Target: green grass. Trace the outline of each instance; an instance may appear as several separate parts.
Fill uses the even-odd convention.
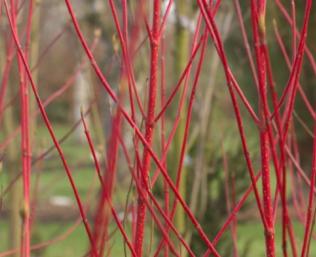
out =
[[[264,234],[263,230],[262,225],[257,222],[252,221],[239,225],[238,226],[238,233],[239,239],[238,243],[239,249],[243,249],[248,248],[248,256],[255,257],[266,257],[265,253]],[[297,222],[293,222],[293,225],[297,242],[298,254],[300,257],[300,252],[304,235],[304,227],[301,223]],[[281,230],[282,228],[279,222],[276,227],[276,256],[282,256],[282,250],[281,245],[282,247]],[[316,245],[311,242],[310,251],[310,256],[316,256]],[[290,247],[290,242],[288,242],[288,247]]]
[[[79,257],[84,255],[88,248],[88,241],[83,226],[79,224],[76,229],[63,240],[56,242],[41,250],[41,257],[61,257],[65,256],[70,257]],[[260,223],[252,221],[251,222],[243,223],[238,226],[238,247],[241,254],[246,247],[247,249],[247,256],[256,257],[265,257],[265,251],[263,231]],[[41,242],[52,239],[66,232],[74,223],[72,222],[67,223],[57,222],[40,223],[36,224],[36,228],[33,232],[33,243]],[[117,229],[112,238],[109,245],[111,248],[111,256],[124,257],[124,252],[123,241],[120,233]],[[1,228],[0,235],[0,250],[1,252],[6,250],[7,240],[5,231],[7,230],[7,225],[3,220],[0,223]],[[276,242],[277,256],[281,256],[281,244],[280,231],[281,227],[277,226]],[[303,228],[301,224],[294,222],[294,228],[296,232],[296,237],[299,239],[303,238]],[[316,245],[311,242],[310,256],[316,256]],[[302,241],[298,239],[298,250],[300,251]],[[147,228],[147,238],[146,243],[149,243],[149,229]],[[111,224],[110,232],[114,230],[116,224]]]
[[[95,178],[95,172],[89,150],[86,144],[81,145],[71,136],[62,146],[78,190],[84,201],[92,185],[94,185],[92,193],[97,193],[99,189],[99,183]],[[52,196],[56,195],[61,196],[66,196],[74,199],[70,185],[58,155],[55,150],[47,158],[36,165],[33,169],[39,171],[39,193],[37,196],[40,201],[45,202]],[[74,231],[63,240],[56,242],[45,248],[41,254],[42,257],[57,257],[61,256],[74,257],[80,257],[88,250],[88,240],[83,226],[79,225]],[[238,225],[238,247],[241,253],[246,248],[248,252],[247,256],[256,257],[265,257],[264,236],[263,230],[260,223],[252,221]],[[67,229],[73,225],[73,222],[55,222],[39,222],[34,226],[33,235],[34,242],[42,242],[54,238],[59,235],[64,233]],[[119,257],[124,256],[124,250],[122,238],[118,229],[114,234],[110,244],[111,250],[111,256],[115,256]],[[52,145],[45,127],[37,130],[36,136],[38,147],[42,149],[40,152]],[[0,220],[0,252],[5,251],[8,245],[7,232],[8,229],[6,220]],[[114,196],[114,203],[122,206],[126,198],[127,186],[118,184]],[[301,247],[303,235],[303,225],[294,221],[294,229],[296,233],[296,237],[300,239],[297,243],[299,251]],[[281,253],[280,225],[276,227],[277,232],[276,236],[277,254],[279,257]],[[67,131],[66,126],[54,125],[55,131],[58,138],[62,137]],[[6,176],[8,172],[3,172],[0,176],[0,182],[1,188],[5,188],[8,183]],[[311,246],[310,256],[316,256],[316,245],[312,243]],[[145,244],[149,242],[150,234],[148,226]],[[36,180],[35,173],[32,177],[32,184],[34,187]],[[114,230],[116,224],[111,224],[111,230]],[[275,184],[275,179],[272,175],[272,184]],[[260,191],[260,182],[258,186]]]
[[[89,246],[88,241],[83,225],[80,225],[75,228],[75,230],[64,238],[53,243],[46,247],[39,250],[35,250],[34,253],[39,253],[43,257],[79,257],[84,255],[87,251]],[[33,231],[33,237],[32,241],[34,245],[40,242],[45,242],[56,238],[65,233],[75,223],[50,222],[45,223],[38,223]],[[112,256],[124,256],[124,250],[123,241],[121,236],[118,230],[116,230],[111,239],[110,243]],[[1,228],[0,233],[0,251],[2,252],[7,250],[8,240],[6,234],[7,228],[7,224],[5,221],[1,221],[0,224]],[[114,229],[114,225],[110,230],[112,231]]]

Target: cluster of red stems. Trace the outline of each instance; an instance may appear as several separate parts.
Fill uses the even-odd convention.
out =
[[[168,17],[173,4],[172,0],[167,1],[166,9],[162,7],[162,0],[153,0],[152,8],[147,16],[146,1],[139,1],[139,18],[133,21],[129,20],[127,0],[121,0],[120,10],[113,0],[108,1],[119,41],[121,63],[120,86],[119,90],[114,89],[109,83],[95,59],[93,51],[98,41],[89,46],[80,28],[71,0],[65,0],[74,30],[92,68],[108,95],[115,104],[115,112],[112,118],[111,131],[108,140],[106,171],[102,171],[89,129],[82,114],[82,120],[76,125],[83,125],[101,187],[101,192],[99,197],[93,228],[87,216],[87,211],[78,192],[71,170],[63,153],[60,140],[56,136],[52,125],[44,108],[66,90],[73,81],[73,77],[45,101],[41,100],[31,71],[40,65],[31,68],[29,62],[32,18],[34,1],[0,0],[0,8],[3,12],[0,22],[4,23],[6,18],[11,33],[8,37],[6,49],[7,58],[3,70],[0,93],[0,102],[1,116],[10,103],[5,103],[9,75],[15,55],[18,63],[20,82],[20,127],[1,143],[3,150],[17,133],[21,132],[21,144],[23,191],[25,209],[23,219],[23,232],[21,246],[21,256],[30,257],[30,251],[46,244],[31,245],[30,184],[31,171],[30,112],[30,94],[34,94],[38,108],[60,158],[74,194],[83,224],[90,243],[89,254],[94,257],[103,256],[107,246],[108,228],[112,217],[133,257],[144,256],[144,235],[149,217],[156,224],[162,237],[157,242],[154,256],[183,256],[178,245],[190,256],[197,256],[174,224],[176,209],[181,207],[207,248],[203,256],[221,256],[217,249],[217,245],[223,234],[233,223],[238,212],[253,192],[264,230],[267,257],[276,257],[275,227],[278,209],[282,214],[282,244],[283,256],[305,257],[309,256],[309,251],[316,211],[314,202],[316,171],[316,128],[313,137],[313,159],[309,177],[301,168],[294,130],[290,129],[292,125],[295,101],[298,96],[302,98],[311,118],[315,119],[314,107],[309,101],[299,81],[305,55],[316,75],[316,62],[306,43],[312,0],[305,0],[305,9],[301,28],[297,29],[295,1],[289,1],[292,7],[289,12],[279,0],[273,1],[291,29],[292,39],[291,58],[276,25],[274,34],[289,69],[289,75],[286,85],[279,85],[282,89],[282,94],[278,97],[266,36],[266,0],[247,0],[251,14],[252,40],[248,39],[239,1],[234,0],[235,9],[258,97],[258,112],[254,110],[235,78],[228,61],[221,34],[215,20],[222,1],[197,0],[198,16],[191,45],[190,55],[185,68],[168,97],[166,93],[164,35]],[[252,183],[234,206],[215,238],[209,237],[189,207],[179,189],[195,94],[198,88],[202,65],[208,63],[204,58],[207,47],[212,47],[221,61],[240,137],[246,165]],[[127,231],[119,218],[112,201],[119,148],[123,152],[138,195],[137,207],[132,212],[132,230]],[[169,174],[166,159],[180,120],[179,114],[175,119],[170,134],[166,135],[164,128],[166,110],[175,99],[179,100],[177,113],[186,108],[184,133],[176,178],[172,179]],[[146,99],[142,101],[137,90],[133,64],[133,56],[146,41],[150,45],[148,91]],[[250,156],[241,111],[241,106],[247,110],[258,129],[260,146],[261,168],[256,173]],[[292,190],[294,205],[305,228],[302,246],[298,244],[288,207],[287,190],[287,179],[288,175],[300,181],[299,186]],[[128,151],[121,132],[122,122],[128,124],[134,135],[133,142],[135,153]],[[159,176],[163,178],[165,190],[163,205],[151,191]],[[18,31],[17,21],[21,8],[28,4],[28,18],[23,30]],[[153,149],[153,137],[159,130],[162,149],[160,153]],[[137,46],[141,28],[146,29],[147,37]],[[277,181],[275,191],[271,184],[271,176],[272,170]],[[307,203],[303,196],[303,184],[309,191]],[[136,119],[140,114],[145,129]],[[261,181],[263,191],[259,192],[257,183]],[[191,89],[188,80],[192,76],[193,80]],[[191,69],[196,58],[196,69]],[[0,256],[10,255],[15,249]],[[237,235],[232,235],[233,240],[238,240]],[[176,98],[177,93],[181,91],[181,97]],[[158,108],[157,99],[161,100]],[[85,63],[83,62],[77,72]]]

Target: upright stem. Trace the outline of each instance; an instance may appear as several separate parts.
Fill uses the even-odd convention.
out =
[[[9,84],[11,70],[15,51],[14,46],[14,41],[11,37],[9,42],[7,43],[6,52],[3,50],[0,54],[0,67],[2,74],[0,93],[0,122],[3,127],[5,138],[10,136],[10,134],[16,126],[14,116],[15,107],[13,104],[5,108],[5,99],[11,99],[14,94],[12,88]],[[13,184],[9,194],[9,207],[8,242],[8,247],[15,249],[19,249],[21,236],[20,216],[19,214],[20,210],[21,186],[20,181]],[[18,160],[18,147],[15,141],[7,145],[7,156],[4,161],[4,170],[8,172],[8,181],[12,181],[17,176]],[[5,42],[0,41],[1,49],[5,48]],[[17,250],[12,256],[17,257],[21,256]]]
[[[312,231],[313,223],[313,213],[314,197],[315,199],[314,192],[314,187],[316,179],[316,140],[314,139],[313,146],[313,155],[312,168],[310,182],[310,189],[309,193],[308,206],[306,214],[305,227],[304,239],[302,248],[301,257],[308,257],[309,255],[309,241],[311,240],[313,229]],[[316,134],[316,127],[314,124],[314,138],[315,138]]]
[[[23,50],[21,46],[20,39],[15,24],[12,20],[12,16],[9,10],[9,6],[6,0],[4,0],[4,5],[9,24],[15,43],[19,57],[25,70],[25,73],[30,82],[31,87],[45,124],[48,130],[55,147],[59,155],[71,186],[78,206],[81,217],[91,244],[92,245],[92,249],[94,253],[94,257],[98,257],[98,255],[95,247],[95,243],[93,239],[88,220],[80,197],[77,188],[73,179],[71,171],[66,160],[59,142],[52,127],[50,120],[49,120],[43,104],[40,98],[38,93],[37,88],[32,77],[31,70],[28,63]]]
[[[167,182],[170,188],[178,199],[179,202],[183,207],[187,214],[188,218],[196,229],[201,238],[205,243],[210,251],[213,255],[218,257],[220,256],[215,248],[208,238],[206,234],[188,206],[179,193],[177,189],[160,160],[153,150],[151,146],[145,138],[139,128],[127,112],[119,102],[118,98],[109,84],[106,78],[101,71],[100,67],[96,62],[95,58],[84,37],[81,31],[79,26],[78,21],[74,13],[73,8],[69,0],[65,0],[67,7],[69,13],[71,17],[73,25],[84,50],[85,51],[94,70],[102,85],[107,92],[111,98],[117,105],[120,109],[124,118],[128,123],[130,127],[134,130],[135,134],[139,139],[142,143],[157,166],[164,178]],[[36,88],[32,83],[33,92],[37,93]],[[23,53],[19,47],[19,52],[23,57]],[[46,117],[44,113],[42,108],[41,111],[44,117]],[[29,78],[31,77],[27,68]],[[16,36],[14,33],[14,37],[16,40]],[[48,121],[46,118],[45,120],[47,123]]]
[[[155,114],[155,110],[157,90],[158,65],[159,43],[160,14],[160,10],[161,0],[155,0],[153,8],[153,26],[150,39],[151,49],[150,79],[149,88],[148,106],[145,127],[146,125],[145,137],[146,141],[150,146],[152,143],[153,133]],[[146,214],[146,210],[145,199],[142,198],[148,196],[147,192],[143,196],[139,194],[137,214],[136,234],[135,243],[135,249],[137,256],[141,257],[142,255],[144,232],[144,227]],[[144,147],[141,176],[142,185],[145,189],[149,187],[148,182],[148,178],[150,167],[150,154],[147,147]]]
[[[30,31],[31,37],[29,40],[29,58],[30,66],[34,68],[39,58],[40,42],[40,23],[41,19],[40,15],[41,9],[41,0],[30,0],[30,4],[29,5],[33,4],[33,10],[30,17],[32,18]],[[29,97],[30,105],[30,114],[33,118],[33,116],[37,111],[37,109],[36,102],[34,97],[31,93]],[[36,119],[35,117],[30,120],[30,127],[31,143],[34,143],[35,137],[36,123]],[[32,75],[36,85],[38,82],[39,68],[35,69],[32,69]]]
[[[166,45],[164,36],[163,38],[162,36],[161,45],[161,98],[161,106],[165,106],[166,90],[166,84],[165,86],[166,80],[166,69],[165,65],[166,53],[165,45]],[[169,216],[169,206],[170,202],[169,191],[169,187],[166,181],[164,179],[163,184],[164,195],[165,205],[165,212],[166,216]],[[163,156],[165,152],[164,150],[166,146],[165,133],[165,117],[166,116],[162,115],[161,120],[161,142],[162,154]],[[169,247],[167,244],[164,249],[164,257],[168,257],[169,255]],[[167,230],[166,236],[166,240],[169,241],[169,234]],[[163,166],[164,164],[167,171],[167,165],[165,161],[164,160]],[[166,224],[167,226],[167,221]]]
[[[26,79],[25,67],[24,69],[22,58],[18,55],[18,63],[20,79],[20,106],[21,112],[20,116],[21,132],[21,144],[22,162],[23,184],[23,195],[24,199],[23,206],[23,222],[22,233],[21,256],[24,257],[30,257],[30,230],[31,232],[30,223],[30,190],[31,156],[30,136],[30,132],[29,123],[30,125],[28,85]],[[27,16],[26,33],[26,55],[26,59],[28,62],[28,45],[30,37],[30,33],[32,13],[32,0],[29,5],[29,10]],[[16,32],[18,31],[17,24],[16,22],[18,1],[11,0],[11,7],[12,23]]]
[[[20,213],[21,191],[22,186],[21,181],[17,181],[17,182],[13,184],[9,194],[9,224],[8,229],[9,247],[15,249],[19,249],[20,245],[21,233],[21,219],[19,213]],[[5,171],[8,171],[8,178],[10,182],[17,176],[18,172],[18,168],[19,158],[18,154],[19,150],[18,143],[14,141],[9,144],[7,150],[7,157],[4,163],[4,167]],[[16,126],[16,123],[14,117],[14,105],[10,105],[6,110],[3,116],[3,123],[5,135],[9,135],[13,131]],[[7,95],[10,98],[12,94],[12,88],[9,84]],[[19,257],[20,255],[18,251],[12,257]]]
[[[267,96],[267,82],[266,63],[264,53],[264,48],[266,36],[265,37],[266,30],[265,26],[266,4],[266,0],[262,0],[257,3],[252,0],[252,20],[254,40],[255,45],[258,77],[259,87],[259,97],[260,125],[259,129],[260,137],[261,162],[262,176],[263,196],[264,214],[266,222],[265,234],[266,248],[266,253],[268,257],[274,257],[275,255],[274,231],[273,216],[273,210],[271,198],[271,188],[269,160],[270,159],[269,138],[269,131],[267,119],[269,114]]]
[[[189,50],[189,33],[188,29],[184,25],[184,20],[188,18],[188,5],[186,1],[179,0],[175,1],[176,5],[176,13],[177,15],[175,41],[176,44],[174,66],[175,68],[175,76],[177,79],[185,68],[187,62]],[[176,173],[178,171],[180,164],[180,159],[183,137],[184,139],[185,121],[186,105],[185,101],[180,112],[180,117],[178,128],[174,140],[174,146],[171,155],[173,157],[171,170]],[[177,208],[175,220],[176,226],[180,233],[184,233],[185,229],[185,216],[184,212],[181,208]],[[185,200],[186,196],[186,183],[187,183],[185,167],[182,167],[182,174],[179,185],[179,192]],[[181,95],[186,93],[185,87],[183,85],[180,95],[181,99]],[[183,83],[187,83],[187,78],[186,78]],[[174,177],[178,176],[174,173]]]

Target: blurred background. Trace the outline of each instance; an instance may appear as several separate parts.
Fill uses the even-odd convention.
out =
[[[116,114],[116,106],[105,91],[92,69],[76,35],[64,2],[55,0],[34,0],[29,60],[41,99],[46,103],[46,110],[62,146],[90,221],[94,220],[100,194],[100,187],[80,116],[80,110],[84,113],[103,171],[111,148],[110,138],[113,120]],[[195,97],[185,156],[181,186],[181,193],[209,236],[213,238],[226,220],[228,214],[250,184],[239,136],[222,66],[213,45],[209,42]],[[78,212],[73,193],[60,160],[32,97],[31,102],[31,124],[32,162],[31,191],[32,242],[36,246],[31,256],[56,257],[84,256],[89,248],[88,240]],[[20,240],[23,208],[21,174],[19,86],[18,66],[14,55],[8,85],[1,108],[0,125],[0,256],[19,256],[19,252],[5,255],[7,251],[17,248]],[[125,95],[122,103],[129,111],[130,105],[122,77],[122,51],[109,4],[103,0],[73,0],[72,3],[83,33],[96,58],[99,65],[114,91]],[[156,103],[161,109],[160,98],[169,96],[188,63],[199,12],[195,1],[177,0],[172,5],[165,26],[159,57],[165,62],[165,96],[160,96]],[[215,19],[222,37],[230,66],[240,86],[252,106],[257,110],[258,96],[238,20],[235,1],[222,1]],[[149,75],[149,59],[150,51],[145,24],[141,12],[145,12],[151,24],[152,1],[128,0],[127,4],[128,12],[128,40],[136,86],[141,102],[146,106]],[[237,249],[240,257],[252,256],[259,257],[264,256],[264,233],[252,194],[236,217],[233,228],[238,236],[238,245],[234,245],[229,228],[220,241],[218,248],[223,256],[232,256]],[[275,35],[274,21],[291,59],[291,28],[275,3],[269,2],[267,13],[267,34],[277,92],[280,96],[288,80],[289,70]],[[128,232],[137,201],[137,190],[132,184],[128,164],[120,147],[118,154],[112,197],[112,201]],[[312,135],[313,121],[301,98],[297,97],[291,130],[295,131],[301,167],[309,174],[312,155]],[[179,160],[189,93],[184,96],[185,106],[180,114],[180,123],[168,154],[166,164],[173,180]],[[260,168],[258,130],[244,107],[241,108],[251,157],[256,171]],[[200,257],[206,249],[183,212],[178,210],[174,223]],[[0,64],[2,81],[8,60],[11,38],[5,11],[2,5],[0,28]],[[130,256],[115,224],[112,219],[109,224],[109,234],[105,256]],[[315,103],[315,76],[309,62],[305,60],[300,82],[310,103]],[[153,222],[147,222],[146,229],[145,249],[151,257],[160,236]],[[180,98],[179,92],[164,115],[166,135],[170,133],[176,117]],[[253,54],[249,1],[240,1],[240,10]],[[314,4],[310,23],[307,43],[313,55],[316,50],[316,8]],[[129,152],[134,153],[134,131],[123,121],[120,134]],[[298,238],[302,238],[304,225],[297,209],[290,203],[289,209]],[[22,38],[27,20],[28,1],[21,1],[17,23]],[[152,190],[159,201],[163,202],[164,184],[161,176]],[[296,1],[297,28],[301,28],[305,1]],[[153,147],[161,157],[160,127],[155,132]],[[293,200],[292,188],[303,181],[289,181],[287,197],[289,201]],[[141,110],[136,106],[136,121],[140,128],[144,128]],[[277,252],[281,253],[280,234],[281,226],[276,225]],[[122,20],[122,1],[115,1],[119,17]],[[316,244],[311,244],[311,256],[316,255]],[[290,12],[290,1],[284,1],[285,8]],[[187,78],[190,88],[195,76]],[[168,1],[163,1],[163,14],[166,10]],[[197,63],[195,59],[191,68],[196,71]],[[157,168],[152,164],[152,176]],[[275,186],[275,177],[271,176]]]

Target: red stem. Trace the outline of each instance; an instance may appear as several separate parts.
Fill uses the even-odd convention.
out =
[[[160,37],[159,33],[160,19],[160,12],[161,6],[160,0],[155,0],[153,8],[153,23],[151,35],[152,35],[151,42],[151,58],[150,71],[149,94],[148,101],[147,114],[145,124],[146,129],[145,134],[145,139],[150,146],[152,144],[154,124],[155,112],[156,99],[158,82],[158,65],[159,45]],[[138,256],[142,257],[143,249],[144,228],[145,224],[146,210],[144,196],[146,199],[146,192],[143,197],[139,196],[138,204],[137,217],[136,233],[135,244],[135,250]],[[142,186],[145,190],[149,188],[148,179],[150,168],[150,155],[147,148],[144,149],[142,164]]]
[[[227,58],[225,54],[223,44],[219,33],[215,23],[214,18],[207,8],[207,4],[206,4],[205,0],[198,0],[198,3],[201,10],[210,34],[213,40],[216,45],[216,49],[220,57],[224,68],[227,84],[231,98],[233,107],[242,144],[244,156],[246,160],[247,166],[250,176],[252,185],[253,185],[256,200],[261,218],[265,228],[267,228],[267,224],[265,220],[265,216],[263,214],[262,205],[260,199],[259,193],[255,182],[255,178],[254,171],[251,160],[249,154],[246,137],[244,132],[243,123],[240,111],[236,97],[233,88],[234,82],[237,82],[233,78],[229,68]]]
[[[25,70],[23,66],[23,62],[20,56],[18,56],[18,63],[20,79],[20,107],[21,113],[20,117],[21,131],[21,143],[22,163],[23,185],[23,202],[24,200],[23,213],[22,240],[21,245],[21,257],[30,257],[31,226],[30,193],[31,158],[30,130],[29,123],[30,125],[29,107],[29,98]],[[28,59],[28,46],[30,39],[31,20],[32,14],[32,2],[31,0],[29,8],[28,20],[26,30],[26,35],[25,53],[26,62]],[[17,11],[18,1],[10,0],[11,6],[12,27],[17,35],[18,32],[16,20],[17,18]]]
[[[83,206],[76,186],[73,179],[71,171],[67,163],[62,150],[53,130],[52,126],[49,120],[38,93],[37,88],[32,77],[31,71],[29,66],[24,55],[23,49],[21,48],[21,44],[12,20],[8,7],[7,0],[4,0],[4,3],[6,12],[11,30],[18,52],[24,67],[29,80],[31,84],[32,90],[46,126],[48,130],[61,159],[65,170],[74,193],[79,209],[83,222],[93,250],[95,257],[98,257],[93,238],[91,232],[87,217]]]
[[[260,139],[261,161],[262,176],[263,196],[264,214],[267,225],[265,229],[266,253],[267,257],[275,257],[274,227],[271,196],[270,165],[269,135],[268,128],[269,125],[267,121],[269,116],[266,82],[266,66],[265,49],[264,47],[266,38],[265,33],[266,28],[265,25],[265,14],[266,2],[262,0],[257,3],[254,1],[251,2],[251,10],[252,18],[253,34],[256,56],[259,87],[259,109],[261,116],[260,129]]]

